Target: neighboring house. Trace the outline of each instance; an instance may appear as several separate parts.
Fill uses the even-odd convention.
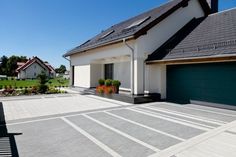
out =
[[[66,79],[70,79],[70,71],[65,71],[64,75],[63,73],[63,78]]]
[[[28,60],[28,61],[24,63],[25,62],[19,62],[17,63],[18,67],[16,70],[16,71],[18,74],[18,79],[32,79],[37,78],[37,76],[43,72],[45,72],[46,75],[51,78],[54,78],[56,73],[55,72],[54,68],[49,64],[47,62],[43,62],[42,60],[37,57],[33,57],[33,58]]]
[[[236,101],[234,91],[236,88],[236,61],[236,30],[236,9],[218,13],[218,0],[172,0],[166,4],[120,23],[112,26],[98,35],[79,46],[66,53],[63,57],[70,57],[71,65],[71,85],[79,87],[91,88],[97,86],[97,80],[100,78],[105,78],[117,79],[121,81],[121,88],[132,92],[130,94],[160,93],[162,98],[173,102],[188,103],[193,100],[207,102],[235,105]]]
[[[0,75],[0,80],[3,80],[7,79],[7,75]]]
[[[64,74],[56,73],[56,77],[63,77],[65,79],[70,79],[70,71],[65,71],[65,73]]]

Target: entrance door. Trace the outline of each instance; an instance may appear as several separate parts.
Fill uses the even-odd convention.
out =
[[[113,74],[114,64],[105,64],[104,67],[105,65],[104,69],[105,69],[104,75],[105,74],[104,78],[107,79],[113,79]]]

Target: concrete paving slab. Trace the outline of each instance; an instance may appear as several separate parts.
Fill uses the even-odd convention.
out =
[[[152,154],[155,153],[155,152],[147,148],[120,135],[98,124],[94,122],[89,119],[82,116],[74,116],[76,117],[72,117],[66,118],[70,121],[81,128],[88,133],[103,143],[108,146],[116,152],[120,154],[121,156],[128,157],[132,156],[139,157],[147,156]]]
[[[111,156],[95,144],[72,128],[61,120],[56,118],[55,120],[51,120],[39,122],[8,126],[8,132],[21,133],[23,134],[15,136],[16,142],[18,148],[19,156],[26,157],[36,156],[38,157],[42,156],[43,157],[79,157],[77,156],[83,157],[94,156],[94,155],[107,157]]]
[[[76,96],[68,97],[47,98],[43,99],[31,99],[12,101],[4,101],[2,102],[4,110],[5,116],[5,120],[8,121],[16,120],[21,119],[31,118],[45,116],[60,114],[63,114],[73,112],[78,112],[91,110],[108,108],[115,107],[124,106],[123,104],[121,105],[108,102],[105,102],[101,100],[98,100],[84,96],[78,95],[74,95]]]
[[[179,124],[165,120],[157,118],[156,118],[142,114],[132,111],[125,109],[120,109],[122,110],[109,111],[112,113],[140,123],[156,129],[159,130],[163,131],[176,136],[184,139],[188,139],[192,137],[196,136],[204,132],[205,131],[201,130],[187,126]]]
[[[227,133],[222,133],[217,136],[210,139],[201,143],[182,152],[177,154],[176,156],[179,157],[191,157],[189,156],[198,157],[202,156],[217,157],[221,156],[224,157],[235,157],[236,155],[236,140],[234,135],[231,135]]]
[[[188,107],[192,109],[199,109],[207,111],[211,111],[223,114],[227,114],[231,115],[236,116],[236,111],[232,110],[223,109],[214,107],[205,106],[192,104],[186,104],[188,105],[184,105],[184,107]]]
[[[156,147],[157,148],[162,150],[178,143],[181,142],[181,141],[165,135],[149,130],[142,127],[128,122],[111,116],[105,113],[100,112],[100,113],[89,114],[89,116],[90,116],[106,124],[130,135],[144,142]]]
[[[170,110],[179,112],[184,113],[190,114],[192,115],[204,117],[218,120],[226,122],[231,122],[235,120],[236,120],[236,117],[232,116],[228,116],[220,114],[210,112],[199,110],[195,110],[187,108],[181,107],[181,105],[177,106],[179,105],[175,105],[169,104],[170,105],[162,104],[158,104],[156,105],[152,105],[153,107],[162,108]]]
[[[158,108],[150,108],[140,107],[136,107],[138,108],[149,111],[154,112],[158,114],[165,115],[163,116],[168,116],[181,119],[191,122],[195,122],[196,123],[201,124],[212,127],[217,127],[221,126],[213,123],[206,122],[202,120],[198,120],[188,117],[190,118],[179,115],[177,115],[165,112],[160,110],[159,111],[155,110]]]

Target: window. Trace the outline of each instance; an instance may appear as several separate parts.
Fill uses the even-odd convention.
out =
[[[112,30],[108,32],[107,33],[100,37],[100,39],[104,38],[108,36],[114,32],[114,30]]]
[[[105,74],[104,78],[107,79],[113,79],[113,64],[105,64],[104,67],[105,65],[104,70],[105,68],[104,74]]]
[[[151,17],[149,16],[150,17],[146,17],[142,19],[136,21],[132,23],[132,24],[125,28],[125,29],[129,29],[133,27],[138,26],[145,22],[146,21]]]
[[[71,81],[72,86],[74,86],[74,77],[75,69],[73,65],[72,67],[72,81],[71,79],[72,83]]]

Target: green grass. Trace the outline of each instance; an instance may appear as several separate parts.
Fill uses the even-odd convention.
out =
[[[18,80],[20,81],[14,80],[0,80],[0,87],[1,85],[3,89],[6,86],[19,87],[17,88],[22,87],[28,87],[37,86],[38,84],[38,80]],[[68,86],[69,84],[69,80],[65,80],[63,81],[64,83],[65,84],[61,84],[57,81],[59,80],[63,80],[62,78],[53,78],[55,79],[51,79],[48,81],[52,83],[50,84],[51,83],[47,83],[48,85],[53,86]]]

